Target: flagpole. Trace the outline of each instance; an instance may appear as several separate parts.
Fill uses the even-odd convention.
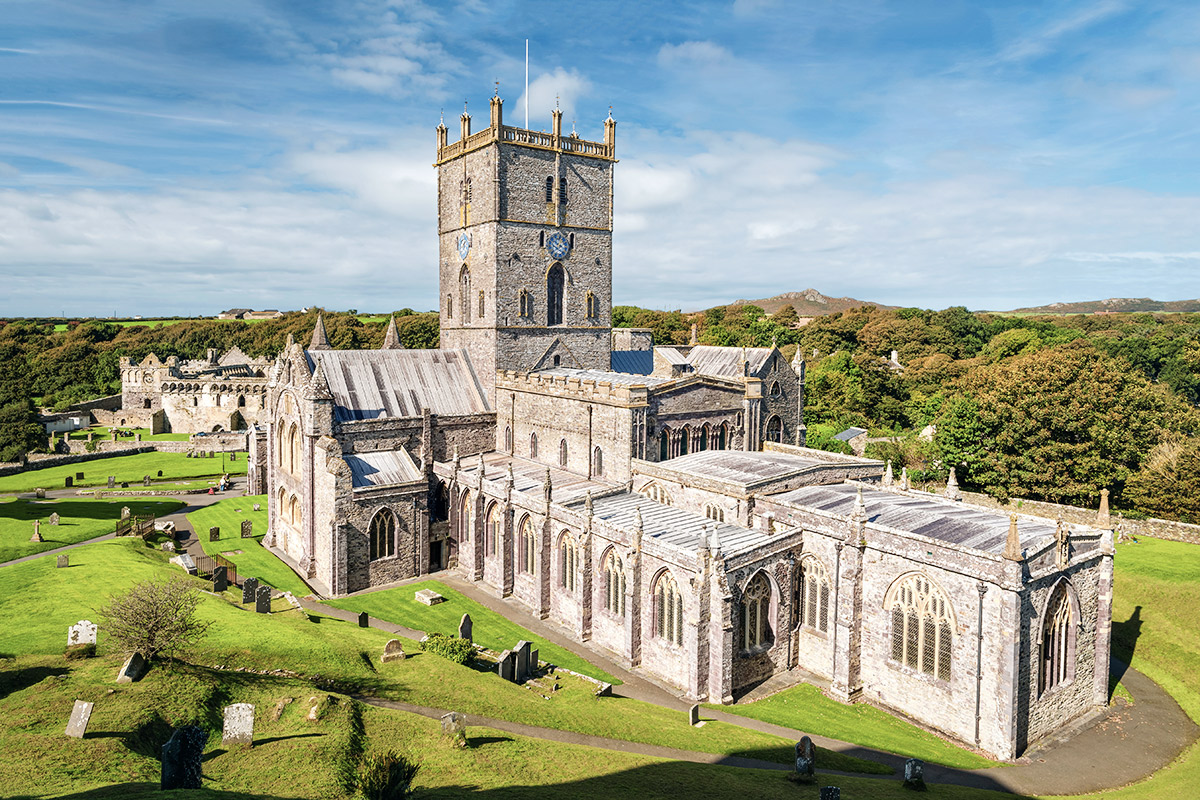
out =
[[[529,127],[528,116],[529,118],[528,108],[529,98],[528,94],[529,80],[529,40],[526,38],[525,43],[525,123],[524,127],[527,131]]]

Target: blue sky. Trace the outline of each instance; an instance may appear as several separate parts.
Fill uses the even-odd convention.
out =
[[[519,2],[300,2],[293,0],[184,2],[0,2],[0,315],[212,314],[227,307],[431,308],[436,305],[434,129],[444,108],[453,137],[465,99],[480,128],[497,80],[509,124],[524,124],[524,39],[530,38],[530,128],[547,129],[555,96],[583,138],[599,139],[610,104],[618,124],[614,302],[685,310],[805,288],[897,305],[990,309],[1117,296],[1181,299],[1200,297],[1200,7],[1186,3],[1119,2],[802,1],[607,3]]]

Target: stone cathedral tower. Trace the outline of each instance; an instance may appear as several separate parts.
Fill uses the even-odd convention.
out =
[[[609,370],[611,343],[613,176],[616,122],[607,118],[603,143],[582,140],[573,133],[562,135],[562,111],[554,109],[550,134],[503,125],[501,98],[491,98],[489,127],[473,134],[468,113],[461,115],[461,140],[449,144],[445,124],[437,127],[438,210],[441,348],[466,349],[490,399],[494,394],[495,370],[527,371],[558,366]]]

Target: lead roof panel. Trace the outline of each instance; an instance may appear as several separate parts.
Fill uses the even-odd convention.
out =
[[[314,369],[318,362],[322,365],[334,402],[334,417],[338,422],[396,417],[419,417],[425,407],[435,415],[458,416],[491,411],[490,406],[464,354],[456,350],[321,350],[306,352],[310,367]]]

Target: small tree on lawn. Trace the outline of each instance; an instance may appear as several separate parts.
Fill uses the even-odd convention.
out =
[[[124,652],[141,654],[145,659],[170,658],[203,637],[210,624],[197,620],[195,613],[201,598],[198,591],[184,580],[176,579],[162,581],[144,581],[134,586],[127,593],[112,596],[107,605],[100,609],[104,622],[104,628],[118,643]]]

